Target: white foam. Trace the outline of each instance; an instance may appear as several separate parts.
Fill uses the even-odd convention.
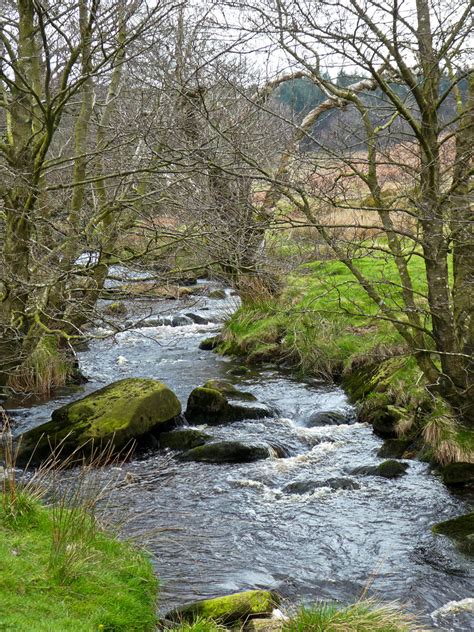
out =
[[[461,613],[474,613],[474,598],[467,598],[457,601],[451,601],[447,603],[438,609],[432,612],[430,615],[434,623],[437,623],[438,618]]]

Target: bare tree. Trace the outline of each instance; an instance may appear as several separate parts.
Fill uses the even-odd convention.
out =
[[[3,137],[0,146],[2,176],[0,230],[1,245],[0,306],[0,387],[15,375],[20,384],[25,373],[38,372],[39,366],[26,365],[34,353],[53,359],[60,347],[81,334],[79,328],[105,279],[115,240],[140,201],[139,183],[143,175],[161,168],[140,150],[144,130],[135,108],[119,105],[119,99],[130,62],[158,41],[168,17],[174,8],[173,3],[148,3],[142,0],[69,0],[65,2],[21,0],[2,3],[0,42],[1,52],[0,80]],[[98,253],[88,266],[77,264],[81,252],[92,250]]]

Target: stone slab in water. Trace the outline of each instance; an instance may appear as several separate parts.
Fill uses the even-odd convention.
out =
[[[405,474],[408,468],[408,464],[393,460],[387,460],[377,466],[362,466],[354,469],[350,472],[355,475],[369,475],[378,476],[391,479],[393,478],[397,478]]]
[[[353,417],[350,417],[346,414],[340,411],[317,411],[310,416],[306,424],[307,427],[316,427],[330,425],[341,425],[350,423],[355,421]]]
[[[229,397],[222,390],[206,386],[195,388],[191,393],[188,399],[185,415],[187,420],[192,423],[220,424],[247,419],[261,419],[267,417],[272,416],[273,412],[266,405],[255,403],[250,404],[241,397],[252,395],[239,392],[232,393],[232,399],[240,398],[236,401],[229,401]]]
[[[159,437],[160,447],[165,448],[169,448],[175,450],[188,450],[203,445],[207,442],[212,439],[212,436],[206,433],[196,429],[187,429],[178,429],[174,431],[161,433]]]
[[[328,487],[334,490],[356,490],[360,488],[360,485],[354,480],[347,478],[332,478],[325,481],[314,481],[310,480],[306,481],[296,481],[287,485],[283,489],[283,493],[298,494],[300,495],[313,492],[316,489],[324,487]]]
[[[187,604],[168,613],[164,616],[167,621],[192,622],[199,618],[207,619],[224,625],[228,625],[254,617],[270,615],[280,602],[279,596],[270,591],[260,590],[251,590],[212,599],[208,599]]]
[[[252,462],[264,459],[270,458],[271,452],[269,447],[261,444],[245,444],[238,441],[222,441],[203,445],[192,449],[182,454],[180,459],[184,461],[194,461],[212,463],[241,463]]]

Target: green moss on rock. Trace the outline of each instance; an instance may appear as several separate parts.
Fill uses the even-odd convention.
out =
[[[405,474],[408,468],[408,465],[395,460],[387,460],[377,466],[363,466],[355,468],[351,473],[357,475],[379,476],[390,479],[399,477]]]
[[[432,531],[436,534],[444,535],[454,540],[462,551],[470,555],[474,555],[474,511],[468,514],[436,524],[432,527]]]
[[[231,382],[226,380],[212,379],[205,383],[203,387],[216,390],[222,394],[232,399],[239,399],[249,401],[256,401],[257,399],[253,394],[243,391],[238,390]]]
[[[50,444],[55,445],[61,444],[61,455],[65,455],[89,442],[97,445],[111,443],[115,449],[121,449],[131,440],[152,432],[168,430],[173,424],[174,419],[181,413],[181,405],[175,394],[164,384],[156,380],[143,378],[129,378],[111,384],[77,401],[62,407],[53,412],[51,421],[41,425],[25,433],[21,437],[19,457],[23,460],[30,457],[37,462],[50,454]]]
[[[211,291],[208,296],[212,299],[217,300],[223,300],[226,298],[226,294],[225,290],[221,289],[218,289]]]
[[[190,423],[194,423],[219,424],[246,419],[260,419],[271,415],[271,410],[264,405],[260,404],[252,406],[245,402],[247,395],[250,395],[251,401],[253,401],[253,396],[236,390],[233,393],[232,398],[241,400],[238,402],[229,402],[228,397],[221,391],[214,388],[210,388],[209,385],[221,385],[222,387],[223,382],[216,382],[212,381],[203,386],[195,388],[189,396],[185,415],[187,419]]]
[[[460,462],[458,463],[452,463],[444,467],[441,471],[444,483],[447,485],[453,486],[474,485],[474,463],[468,463]]]
[[[175,450],[188,450],[203,445],[207,442],[212,439],[212,436],[196,429],[179,429],[171,432],[165,432],[160,435],[159,441],[162,448],[169,448]]]
[[[176,609],[166,615],[166,620],[182,622],[192,622],[199,618],[208,619],[224,625],[245,621],[250,618],[271,614],[274,608],[278,606],[280,602],[279,596],[270,591],[258,590],[252,590],[221,597],[194,602]]]
[[[405,474],[408,468],[408,464],[404,463],[394,460],[385,461],[377,467],[377,471],[378,475],[387,478],[397,478]]]
[[[402,439],[390,438],[392,439],[387,439],[377,453],[377,456],[384,458],[402,458],[405,453],[410,446],[412,442],[407,439]]]
[[[208,351],[216,349],[219,344],[221,341],[221,337],[219,336],[215,336],[213,337],[209,337],[202,340],[199,345],[199,349]]]
[[[219,442],[211,443],[194,448],[184,453],[180,458],[185,461],[194,461],[212,463],[236,463],[251,462],[269,458],[271,455],[270,449],[264,445],[256,445],[246,444],[236,441],[221,441]]]
[[[126,305],[122,302],[113,302],[108,305],[104,310],[104,314],[115,317],[122,317],[127,315],[127,309]]]
[[[228,412],[228,402],[226,397],[216,389],[203,387],[197,387],[191,393],[188,399],[186,412],[186,416],[189,421],[205,423],[210,419],[221,416],[226,416]]]

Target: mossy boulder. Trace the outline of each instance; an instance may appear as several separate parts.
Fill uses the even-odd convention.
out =
[[[393,438],[391,439],[387,439],[379,450],[376,455],[382,458],[402,458],[405,453],[410,446],[412,442],[407,439],[397,439]]]
[[[185,414],[189,422],[205,422],[223,418],[228,415],[228,401],[225,395],[214,389],[202,387],[197,387],[191,393],[187,402],[187,406]]]
[[[185,415],[187,420],[191,423],[219,424],[246,419],[260,419],[266,417],[271,416],[272,412],[268,407],[262,404],[256,404],[250,405],[241,397],[248,394],[239,392],[239,402],[231,402],[226,394],[215,388],[210,388],[206,386],[195,388],[191,393],[188,399]],[[236,394],[233,394],[231,398],[236,399]]]
[[[50,445],[54,446],[61,445],[61,457],[83,446],[111,444],[115,450],[120,450],[132,440],[137,439],[152,432],[157,433],[173,428],[176,418],[181,414],[181,405],[174,392],[158,380],[143,378],[128,378],[111,384],[79,400],[55,410],[50,421],[24,433],[21,437],[19,452],[20,460],[24,461],[32,457],[34,463],[50,455]]]
[[[444,483],[449,486],[455,486],[474,485],[474,463],[462,462],[452,463],[442,468],[441,472]]]
[[[199,349],[204,350],[213,350],[217,348],[221,341],[221,337],[219,336],[212,336],[214,337],[209,337],[202,340],[199,345]]]
[[[387,460],[377,466],[362,466],[354,469],[351,473],[355,475],[359,475],[378,476],[390,479],[398,478],[407,473],[408,464],[393,460]]]
[[[280,604],[280,598],[273,592],[261,590],[252,590],[220,597],[194,602],[178,608],[168,613],[164,618],[169,621],[193,623],[192,622],[199,618],[207,619],[223,625],[229,625],[239,622],[243,622],[250,618],[268,615]]]
[[[159,435],[160,446],[163,448],[167,448],[175,450],[188,450],[203,445],[213,438],[212,436],[196,429],[188,428],[183,429],[178,429],[171,432],[165,432]]]
[[[192,461],[212,463],[241,463],[252,462],[269,458],[272,454],[271,450],[268,446],[260,444],[248,444],[236,441],[219,441],[221,442],[209,443],[192,449],[182,454],[179,458],[184,461]]]
[[[474,511],[468,514],[436,524],[432,527],[432,531],[436,534],[444,535],[454,540],[462,551],[470,555],[474,555]]]

